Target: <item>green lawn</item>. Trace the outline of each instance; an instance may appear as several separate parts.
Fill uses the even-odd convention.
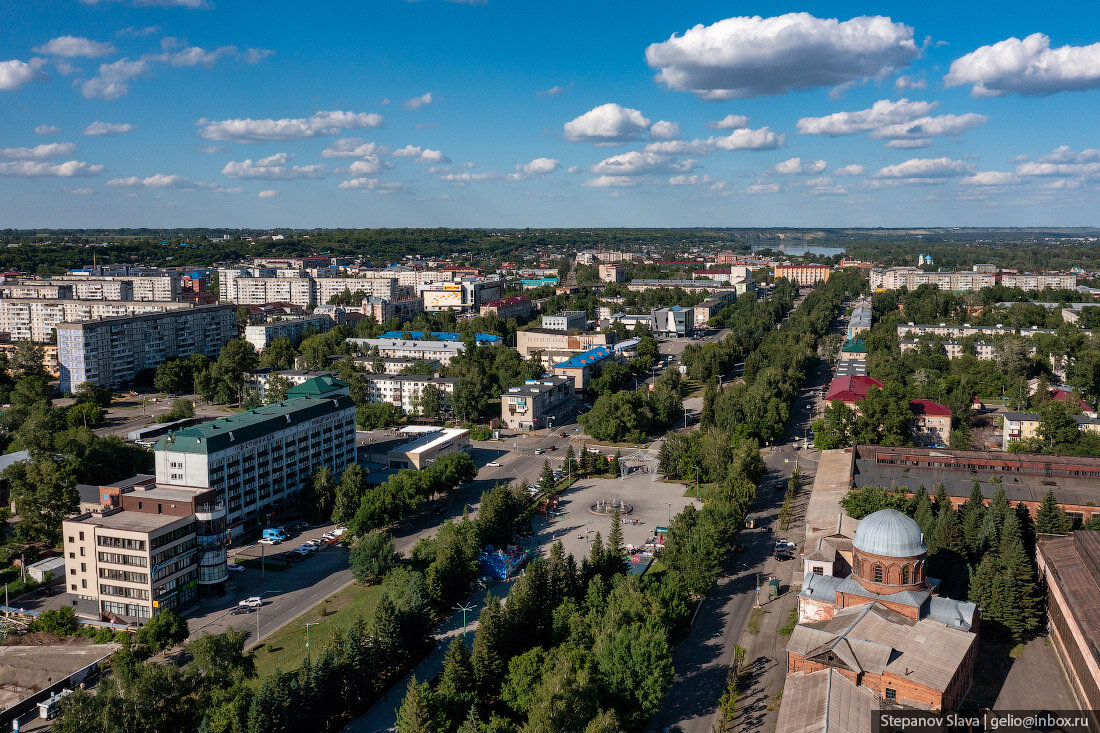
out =
[[[330,641],[334,630],[348,628],[359,617],[366,619],[370,617],[381,593],[380,585],[365,586],[357,582],[332,595],[294,621],[264,639],[254,652],[258,675],[253,683],[257,683],[276,669],[285,672],[299,668],[306,656],[305,644],[306,640],[305,625],[308,621],[312,624],[309,631],[311,653],[319,654]],[[242,625],[248,622],[246,616],[242,621]]]

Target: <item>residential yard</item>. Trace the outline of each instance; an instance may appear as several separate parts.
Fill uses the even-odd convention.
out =
[[[369,619],[381,594],[380,585],[365,586],[356,582],[332,595],[288,625],[264,639],[253,651],[258,673],[255,684],[277,669],[284,672],[299,668],[306,657],[306,622],[310,623],[309,636],[311,652],[316,655],[320,653],[330,641],[335,630],[349,628],[358,618]],[[240,617],[242,626],[248,623],[250,616]]]

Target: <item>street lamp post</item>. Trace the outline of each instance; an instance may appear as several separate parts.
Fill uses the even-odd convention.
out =
[[[306,639],[307,667],[311,666],[310,643],[310,636],[309,631],[311,627],[315,625],[319,625],[319,622],[308,622],[305,625]]]
[[[667,507],[668,507],[668,525],[670,528],[671,524],[671,502],[665,502]]]
[[[473,603],[469,603],[465,605],[456,605],[453,609],[462,611],[463,615],[463,627],[462,632],[463,638],[465,637],[467,628],[466,617],[467,612],[471,612],[474,608]]]
[[[697,486],[696,499],[700,498],[700,472],[701,470],[699,466],[693,466],[696,474],[696,482]]]

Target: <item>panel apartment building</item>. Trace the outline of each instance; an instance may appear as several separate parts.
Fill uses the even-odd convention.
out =
[[[142,370],[156,367],[171,358],[202,354],[215,358],[223,347],[236,336],[236,312],[232,305],[217,305],[90,321],[59,324],[57,328],[61,392],[70,392],[85,381],[104,387],[116,387],[132,379]]]
[[[0,299],[0,330],[9,333],[12,340],[28,340],[40,343],[51,341],[54,331],[60,323],[102,319],[193,308],[194,303],[184,302],[122,301],[61,299],[53,300],[41,299]]]
[[[244,340],[252,344],[258,353],[263,350],[277,338],[286,338],[295,344],[299,343],[305,334],[311,330],[320,333],[328,331],[334,324],[334,320],[327,315],[316,315],[245,326]]]
[[[942,290],[957,291],[971,291],[996,286],[996,275],[992,273],[971,271],[945,272],[928,272],[912,267],[899,267],[883,270],[872,270],[870,277],[870,285],[873,290],[897,290],[903,287],[913,290],[922,285],[929,284]]]
[[[566,376],[551,376],[536,380],[528,380],[523,385],[511,388],[501,396],[501,426],[510,430],[534,430],[547,427],[556,419],[560,421],[575,407],[575,395],[574,380]]]
[[[320,467],[327,467],[337,474],[356,461],[355,404],[347,394],[347,384],[330,378],[316,378],[289,389],[287,400],[173,432],[159,439],[153,448],[157,485],[165,486],[215,489],[220,503],[225,503],[229,527],[236,532],[256,526],[262,517],[295,497]]]

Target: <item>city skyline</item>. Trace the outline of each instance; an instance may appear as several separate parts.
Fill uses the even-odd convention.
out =
[[[0,105],[7,123],[0,141],[0,217],[6,227],[274,226],[1095,226],[1100,154],[1090,114],[1100,96],[1100,48],[1096,7],[1075,2],[1050,9],[1003,5],[996,16],[943,3],[914,7],[891,3],[757,3],[732,9],[697,1],[646,14],[627,4],[522,6],[502,2],[384,1],[354,8],[268,3],[262,17],[223,0],[61,0],[32,8],[8,2],[0,59]]]

